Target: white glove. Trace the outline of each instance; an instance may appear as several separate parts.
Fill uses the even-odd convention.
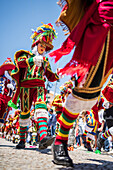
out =
[[[58,75],[59,79],[61,79],[65,76],[61,74],[63,73],[60,73],[61,68],[57,68],[56,73]]]
[[[101,127],[97,129],[99,130],[97,131],[102,132],[102,128]]]
[[[39,56],[35,56],[33,59],[34,62],[36,66],[41,67],[43,61],[43,57],[38,55]]]

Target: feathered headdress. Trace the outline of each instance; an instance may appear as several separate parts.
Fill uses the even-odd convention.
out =
[[[59,87],[61,92],[61,94],[66,93],[71,93],[73,86],[73,84],[71,80],[70,80],[66,82],[61,86]]]
[[[12,58],[7,58],[7,59],[0,67],[0,76],[3,75],[6,70],[11,70],[15,68],[15,66],[11,59]]]
[[[31,30],[33,31],[32,37],[31,35],[31,39],[33,39],[33,43],[32,41],[33,45],[32,43],[32,48],[40,42],[45,44],[46,46],[46,51],[49,51],[53,49],[53,47],[52,43],[53,39],[57,38],[56,32],[55,29],[54,29],[52,24],[50,23],[46,24],[41,25],[43,26],[38,27],[36,31],[35,30]]]

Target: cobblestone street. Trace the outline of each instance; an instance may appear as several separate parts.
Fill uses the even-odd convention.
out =
[[[35,170],[39,169],[44,170],[60,170],[71,169],[73,168],[60,166],[53,164],[52,159],[51,147],[42,151],[40,151],[38,150],[38,146],[35,148],[29,148],[28,146],[24,149],[19,150],[15,149],[16,144],[14,144],[11,142],[7,141],[4,139],[0,138],[0,170]],[[71,158],[72,158],[74,163],[74,167],[73,169],[83,170],[84,169],[89,169],[87,170],[95,169],[104,170],[104,169],[108,170],[112,170],[113,168],[113,155],[103,153],[101,154],[96,154],[92,152],[88,152],[79,148],[80,149],[74,149],[74,151],[70,151],[69,153]]]

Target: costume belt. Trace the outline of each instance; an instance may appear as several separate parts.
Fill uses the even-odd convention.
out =
[[[34,79],[30,80],[25,80],[20,83],[19,86],[22,87],[30,88],[39,86],[44,87],[45,87],[45,83],[44,80],[37,79]]]
[[[18,84],[18,86],[14,95],[12,99],[12,104],[13,102],[15,106],[17,103],[18,97],[20,93],[20,89],[23,87],[28,88],[36,88],[38,86],[45,87],[45,86],[44,82],[46,81],[39,79],[33,79],[29,80],[24,80]]]

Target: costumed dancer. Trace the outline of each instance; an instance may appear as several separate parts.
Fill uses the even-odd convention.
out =
[[[95,138],[96,132],[100,125],[98,113],[99,109],[100,110],[104,108],[100,105],[102,104],[104,100],[103,98],[99,96],[98,99],[98,100],[94,106],[92,107],[90,111],[88,111],[84,110],[80,112],[79,116],[81,117],[81,116],[85,117],[86,123],[85,127],[84,128],[83,139],[84,147],[88,149],[88,151],[93,151],[91,147],[91,142],[92,140],[95,141]],[[87,141],[86,139],[87,136]]]
[[[12,61],[11,58],[7,58],[7,59],[0,67],[0,122],[3,123],[4,123],[7,118],[9,111],[13,109],[12,108],[8,106],[8,101],[11,100],[11,99],[14,94],[16,87],[15,81],[12,79],[11,74],[11,70],[15,68],[15,66]]]
[[[55,141],[53,148],[54,163],[69,166],[73,166],[72,160],[69,156],[67,150],[68,133],[70,129],[73,125],[73,123],[79,114],[83,110],[90,110],[95,103],[96,99],[100,94],[101,89],[105,78],[107,78],[112,71],[113,63],[113,29],[113,0],[78,0],[80,1],[74,0],[60,0],[59,3],[63,8],[61,14],[56,23],[58,24],[65,25],[64,30],[69,29],[70,34],[65,41],[61,47],[61,48],[50,53],[50,56],[55,58],[56,63],[62,56],[70,53],[74,48],[74,53],[70,62],[66,64],[64,68],[60,70],[60,73],[69,75],[74,76],[73,75],[77,74],[76,78],[76,83],[72,93],[67,97],[64,108],[61,121],[60,129]]]
[[[63,111],[64,103],[67,96],[72,92],[73,84],[71,80],[70,80],[66,82],[60,87],[60,95],[56,95],[53,101],[52,102],[52,106],[56,107],[55,108],[56,116],[57,121],[56,126],[55,134],[57,134],[60,126],[60,119],[59,119]]]
[[[18,143],[19,139],[19,121],[20,109],[19,109],[15,110],[15,111],[13,119],[13,137],[12,142],[14,143]]]
[[[7,137],[9,126],[9,122],[7,121],[5,121],[4,126],[4,136],[5,140]]]
[[[91,146],[91,142],[92,140],[95,141],[95,137],[98,126],[99,120],[97,122],[97,118],[96,120],[94,112],[92,109],[89,111],[82,111],[79,116],[83,115],[84,116],[86,120],[86,124],[84,128],[85,129],[83,135],[83,139],[84,147],[88,149],[88,151],[93,151]],[[86,139],[87,136],[87,141]],[[98,116],[98,113],[97,114]]]
[[[34,147],[35,146],[37,145],[36,141],[37,131],[37,122],[34,118],[35,110],[34,108],[36,107],[33,107],[30,113],[31,126],[30,126],[28,130],[29,132],[30,134],[31,132],[31,138],[30,142],[31,144],[31,140]]]
[[[32,138],[32,134],[34,127],[34,120],[35,122],[34,118],[35,108],[34,101],[30,110],[30,125],[28,127],[27,133],[26,142],[30,144],[31,146]],[[34,138],[33,137],[33,139],[34,139]]]
[[[45,84],[46,78],[50,81],[53,82],[59,79],[57,75],[57,74],[52,72],[50,64],[47,57],[45,57],[45,52],[47,52],[53,49],[52,40],[56,38],[56,33],[52,25],[50,23],[48,24],[43,24],[42,26],[38,27],[36,31],[34,29],[31,37],[33,40],[32,49],[31,53],[30,51],[21,50],[16,52],[14,56],[15,63],[16,65],[16,69],[12,70],[12,77],[16,80],[17,84],[17,89],[15,94],[9,104],[10,106],[15,107],[17,102],[18,96],[20,99],[21,107],[21,111],[19,120],[20,126],[20,141],[18,145],[17,144],[16,149],[25,148],[25,141],[27,129],[27,126],[29,126],[30,120],[30,109],[33,101],[35,104],[35,116],[37,120],[39,128],[40,134],[40,140],[39,149],[44,149],[48,147],[53,142],[54,138],[52,137],[48,137],[47,134],[47,116],[48,116],[47,112],[45,88]]]
[[[109,136],[113,137],[113,78],[112,76],[112,81],[108,83],[104,89],[102,91],[102,95],[104,99],[104,103],[103,101],[102,106],[104,107],[104,111],[103,116],[106,122],[106,124],[108,128],[108,130],[107,130],[103,133],[99,133],[99,135],[97,141],[97,148],[96,153],[100,153],[101,149],[104,145],[105,140],[109,138],[107,137],[111,137]]]
[[[8,121],[7,134],[6,138],[9,142],[10,141],[12,140],[13,130],[13,119],[12,115],[9,115],[8,119],[6,120]]]
[[[102,122],[100,124],[99,117],[99,111],[105,109],[103,105],[104,105],[105,101],[105,99],[101,93],[96,103],[91,109],[90,111],[82,111],[80,114],[84,115],[86,118],[86,123],[85,130],[83,136],[84,143],[88,150],[89,151],[93,151],[90,144],[91,142],[91,140],[95,140],[95,137],[97,129],[98,129]],[[109,84],[112,80],[112,74],[111,74],[108,79],[107,81],[109,80]],[[88,138],[87,143],[86,140],[86,135]],[[104,87],[107,82],[103,85],[103,87]]]
[[[6,120],[3,124],[2,122],[2,138],[5,138],[6,136],[6,130],[5,132],[7,122]]]

